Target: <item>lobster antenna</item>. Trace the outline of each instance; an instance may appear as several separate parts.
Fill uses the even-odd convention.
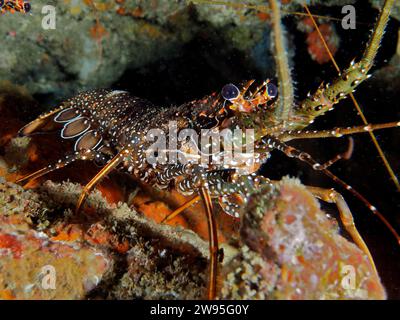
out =
[[[385,167],[396,187],[399,192],[400,190],[400,184],[398,179],[378,142],[374,132],[368,131],[373,143],[379,154],[379,155],[383,162]],[[324,47],[330,58],[335,68],[340,75],[341,71],[326,42],[316,22],[307,5],[304,2],[304,7],[313,24],[317,31],[320,38],[323,43]],[[379,32],[374,32],[373,37],[370,43],[373,44],[368,46],[366,53],[369,59],[367,59],[369,64],[372,64],[372,60],[375,56],[379,46],[379,42],[376,38]],[[380,23],[386,24],[390,11],[390,7],[393,2],[394,1],[390,0],[385,2],[384,8],[381,12],[379,20],[378,20],[380,35],[383,33],[383,27]],[[364,125],[368,126],[369,124],[362,110],[353,93],[349,94],[358,113],[363,121]],[[374,54],[370,52],[373,50]]]
[[[261,5],[242,3],[235,3],[228,1],[206,0],[187,0],[195,4],[212,5],[217,5],[230,7],[240,9],[252,9],[257,10],[264,13],[269,13],[272,11],[270,6],[266,5]],[[288,15],[303,16],[308,17],[308,14],[303,12],[290,11],[282,9],[281,8],[281,12]],[[315,18],[328,20],[341,22],[343,20],[340,18],[332,17],[328,16],[320,15],[313,15]],[[368,24],[366,23],[360,23],[360,22],[356,24]]]
[[[280,96],[278,100],[279,105],[275,112],[277,116],[284,121],[288,120],[290,112],[294,104],[295,99],[294,94],[295,90],[293,84],[289,62],[287,57],[286,38],[284,35],[285,31],[283,26],[281,23],[281,16],[280,3],[276,0],[269,0],[270,5],[272,12],[271,22],[273,43],[274,43],[274,58],[275,60],[277,77],[279,81],[280,89]]]

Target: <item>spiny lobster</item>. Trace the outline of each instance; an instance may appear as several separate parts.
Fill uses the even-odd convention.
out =
[[[18,12],[26,14],[26,13],[30,12],[31,8],[31,4],[27,1],[17,0],[0,0],[0,13],[4,13],[7,11],[12,12],[10,13]]]
[[[350,152],[342,154],[323,164],[318,163],[311,155],[286,143],[296,139],[334,137],[400,126],[400,122],[395,122],[319,131],[305,130],[316,118],[323,115],[353,91],[358,85],[369,77],[368,73],[373,64],[394,0],[386,0],[377,22],[372,36],[360,61],[352,64],[329,84],[322,85],[305,99],[295,105],[292,82],[282,43],[283,36],[278,23],[280,19],[279,5],[276,0],[270,0],[273,17],[272,25],[274,32],[279,84],[278,88],[268,80],[258,86],[252,80],[241,85],[227,84],[220,92],[182,105],[165,108],[156,106],[145,100],[131,96],[128,92],[102,89],[81,93],[63,103],[56,109],[40,116],[20,130],[20,135],[27,136],[38,132],[60,130],[62,139],[75,139],[74,151],[57,162],[19,179],[18,182],[30,181],[78,160],[95,161],[103,166],[96,176],[84,187],[76,207],[78,212],[91,191],[101,179],[114,169],[122,170],[157,188],[174,188],[185,195],[196,194],[193,198],[166,218],[170,219],[202,198],[206,210],[210,239],[210,273],[208,297],[212,299],[216,294],[216,278],[218,262],[218,244],[213,211],[213,198],[218,198],[220,204],[226,213],[239,217],[240,207],[254,189],[261,184],[274,185],[273,181],[256,174],[259,166],[267,160],[272,150],[278,150],[290,157],[298,159],[310,165],[313,169],[321,171],[350,192],[368,206],[370,210],[378,216],[400,243],[400,237],[387,220],[359,193],[328,170],[329,166],[341,159],[348,157]],[[254,162],[239,163],[232,162],[200,164],[188,157],[206,147],[185,139],[178,142],[174,150],[165,150],[169,155],[179,149],[186,159],[185,163],[148,162],[148,153],[152,146],[147,135],[155,126],[164,132],[169,132],[169,121],[175,121],[177,130],[190,129],[201,135],[201,130],[218,130],[239,128],[254,129]],[[342,196],[332,189],[308,187],[313,194],[324,201],[336,203],[344,226],[355,242],[368,256],[374,267],[373,259],[366,245],[354,225],[352,214]],[[225,157],[224,150],[219,156]],[[210,157],[217,155],[211,152]]]

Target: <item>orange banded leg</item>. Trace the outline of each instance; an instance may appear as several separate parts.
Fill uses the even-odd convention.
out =
[[[335,156],[335,157],[324,163],[319,166],[314,166],[314,169],[317,170],[322,170],[326,169],[338,161],[344,159],[342,160],[346,160],[350,159],[354,149],[354,141],[350,136],[349,140],[349,144],[348,149],[344,152]]]
[[[171,220],[181,213],[183,211],[189,207],[193,205],[198,202],[201,198],[198,194],[197,196],[196,196],[192,199],[188,201],[178,208],[166,216],[165,216],[161,222],[162,223],[167,222]]]
[[[331,203],[335,203],[339,211],[340,218],[346,230],[350,235],[356,244],[367,256],[376,274],[378,274],[373,258],[366,244],[356,228],[352,214],[347,204],[342,195],[333,189],[326,189],[315,187],[311,187],[307,186],[307,189],[311,192],[318,198],[326,202]]]
[[[183,180],[180,184],[180,191],[183,192],[197,189],[200,195],[195,197],[176,210],[170,215],[164,218],[164,222],[168,218],[172,219],[172,215],[175,216],[191,205],[196,202],[201,198],[203,203],[206,214],[208,228],[209,240],[210,263],[209,274],[208,299],[213,300],[216,296],[216,289],[218,266],[218,247],[217,228],[213,213],[213,206],[209,188],[208,190],[209,183],[204,181],[200,181],[200,185],[195,188],[193,187],[199,183],[199,177],[193,176]]]
[[[83,189],[81,193],[76,206],[75,213],[78,213],[80,209],[84,203],[87,197],[96,185],[99,182],[110,172],[123,161],[124,157],[124,155],[129,151],[125,150],[123,150],[120,152],[105,165],[91,180]]]
[[[176,178],[182,176],[189,176],[196,173],[197,171],[202,170],[197,166],[195,166],[191,164],[177,164],[173,165],[161,165],[157,168],[161,171],[157,175],[157,180],[159,184],[159,186],[163,187],[167,187],[170,182]]]
[[[206,213],[208,226],[209,239],[210,261],[209,277],[208,298],[210,300],[214,300],[216,296],[217,273],[218,271],[218,243],[216,223],[214,218],[213,211],[213,207],[211,197],[207,189],[202,186],[199,191],[203,202]]]
[[[26,175],[16,180],[16,183],[28,182],[36,179],[53,171],[60,169],[68,165],[77,160],[93,160],[96,156],[98,152],[91,150],[82,150],[74,153],[75,154],[68,155],[54,163],[49,165],[34,172]]]
[[[190,193],[194,190],[198,190],[202,186],[206,186],[212,198],[216,198],[219,200],[219,204],[225,213],[235,218],[240,218],[240,208],[245,200],[259,185],[272,183],[271,181],[265,177],[254,174],[240,176],[233,170],[215,170],[215,171],[203,173],[199,173],[186,178],[180,181],[177,185],[177,190],[182,193]],[[163,222],[170,220],[175,217],[188,207],[198,201],[198,197],[195,197],[168,215],[163,220]]]
[[[376,215],[396,239],[398,244],[400,245],[400,236],[396,230],[384,216],[378,211],[376,207],[371,204],[366,198],[355,189],[351,186],[342,180],[315,160],[310,154],[301,151],[297,149],[282,142],[275,137],[271,136],[264,136],[261,140],[262,144],[264,144],[264,148],[275,149],[280,151],[284,153],[289,157],[295,158],[306,163],[311,166],[314,170],[318,170],[323,173],[330,178],[335,182],[347,190],[363,203],[374,215]]]

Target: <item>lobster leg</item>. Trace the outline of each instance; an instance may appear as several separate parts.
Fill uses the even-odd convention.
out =
[[[108,162],[83,189],[81,193],[76,206],[75,213],[78,213],[80,209],[84,203],[87,197],[96,185],[103,178],[123,161],[124,157],[129,151],[125,149],[124,149]]]
[[[213,213],[213,208],[211,196],[210,197],[209,184],[207,178],[211,180],[211,176],[217,178],[215,173],[204,173],[200,172],[183,180],[177,185],[181,192],[186,192],[197,189],[200,195],[195,196],[194,198],[176,210],[171,214],[165,217],[163,221],[170,220],[192,204],[196,202],[201,198],[203,202],[206,214],[209,238],[210,262],[209,278],[208,299],[212,300],[215,299],[216,293],[216,283],[218,264],[218,247],[217,228]]]
[[[180,213],[185,209],[196,202],[201,198],[203,201],[207,219],[209,239],[210,261],[209,280],[208,295],[208,299],[213,300],[216,296],[216,287],[218,267],[218,243],[216,222],[213,213],[213,206],[209,188],[223,179],[218,171],[205,173],[200,169],[195,166],[190,169],[192,175],[182,180],[177,186],[180,191],[184,193],[197,189],[200,195],[195,196],[194,198],[176,210],[171,214],[164,218],[163,222],[171,219]],[[173,173],[171,172],[172,176],[164,177],[168,180],[172,179]],[[195,172],[197,168],[199,172]],[[186,172],[187,176],[188,172]]]
[[[326,169],[331,166],[338,161],[344,159],[342,160],[346,160],[350,159],[353,152],[354,144],[353,139],[348,140],[350,141],[348,149],[344,152],[335,156],[335,157],[322,164],[321,165],[321,166],[316,168],[316,170],[322,170]]]
[[[400,245],[400,237],[398,233],[384,216],[363,196],[356,190],[351,186],[342,180],[327,169],[322,165],[313,159],[312,156],[305,152],[299,150],[282,142],[276,138],[272,136],[266,136],[261,139],[261,143],[264,144],[264,147],[278,150],[284,153],[289,157],[295,158],[300,160],[306,163],[311,166],[314,170],[318,170],[322,172],[351,193],[368,207],[371,211],[374,214],[381,220],[393,235],[396,239]]]
[[[238,185],[229,183],[221,176],[216,176],[216,172],[212,172],[212,180],[207,173],[203,174],[203,180],[205,177],[205,182],[208,186],[210,194],[213,196],[219,196],[222,194],[227,195],[239,192]],[[193,198],[182,205],[171,213],[164,217],[164,219],[160,222],[166,222],[171,220],[177,216],[189,207],[193,205],[199,201],[201,197],[198,195]],[[185,192],[190,191],[190,187],[186,190],[187,186],[193,186],[200,179],[199,175],[195,175],[186,178],[179,183],[178,187],[180,191]],[[229,213],[228,214],[236,216],[236,215]]]
[[[335,203],[339,211],[341,220],[346,230],[350,235],[356,244],[367,256],[376,273],[377,273],[376,267],[371,254],[367,246],[355,226],[352,214],[346,202],[341,194],[332,189],[324,189],[316,187],[307,186],[307,189],[311,191],[318,198],[326,202]],[[235,181],[234,183],[228,182],[221,177],[214,178],[214,184],[208,186],[212,194],[218,194],[219,192],[223,192],[223,197],[229,194],[238,193],[243,194],[251,192],[254,188],[256,183],[264,182],[263,177],[251,175],[249,176],[242,176],[238,177],[240,181]],[[178,215],[183,210],[200,199],[198,195],[180,208],[173,212],[174,216]],[[217,189],[213,188],[218,180],[218,185],[223,186]],[[271,183],[268,179],[265,182]],[[210,253],[212,252],[210,246]],[[325,165],[321,165],[322,168]],[[241,186],[238,189],[237,186]]]
[[[208,190],[204,186],[199,190],[205,209],[207,218],[209,238],[210,260],[209,286],[208,289],[208,300],[214,300],[216,296],[216,287],[218,267],[218,243],[216,223],[214,218],[213,211],[212,201]]]
[[[60,159],[55,163],[49,165],[34,172],[24,176],[16,180],[16,183],[21,183],[27,181],[31,181],[36,179],[52,171],[57,170],[66,166],[77,160],[92,160],[96,158],[97,152],[93,150],[82,150],[66,156],[64,158]]]
[[[177,186],[178,190],[183,193],[191,192],[191,190],[198,189],[203,186],[207,186],[210,195],[214,198],[219,198],[219,203],[224,212],[238,219],[239,217],[240,206],[251,193],[255,190],[257,186],[264,184],[271,184],[271,181],[265,177],[254,174],[240,176],[233,170],[218,170],[210,172],[201,173],[186,178],[180,181]],[[196,197],[165,217],[163,221],[171,219],[181,213],[185,209],[197,201]],[[234,199],[229,199],[230,195],[234,197]]]
[[[307,189],[311,192],[318,198],[326,202],[335,203],[339,211],[340,218],[346,230],[350,235],[356,244],[367,256],[377,275],[378,274],[373,258],[366,244],[359,233],[355,226],[354,220],[351,212],[346,202],[341,194],[332,189],[326,189],[314,187],[307,186]]]
[[[191,175],[192,175],[197,167],[189,164],[178,164],[174,165],[165,165],[161,166],[157,169],[161,172],[157,173],[157,178],[158,186],[161,188],[168,186],[169,183],[176,178],[180,176]]]
[[[220,196],[220,204],[224,211],[228,214],[235,217],[239,217],[238,210],[239,209],[235,204],[231,204],[227,201],[226,196],[243,192],[241,186],[236,183],[227,182],[226,178],[222,178],[223,172],[221,169],[221,176],[215,176],[218,172],[213,172],[212,180],[206,180],[209,188],[210,194],[213,196]],[[171,220],[182,212],[189,207],[195,204],[200,200],[200,196],[196,196],[166,216],[164,218],[161,222],[166,222]],[[193,177],[189,177],[182,181],[180,185],[184,185],[187,183],[193,183]],[[249,178],[254,176],[239,177],[243,182],[245,177]],[[260,177],[257,179],[264,179],[264,177]]]
[[[348,160],[350,159],[354,149],[354,142],[353,138],[350,137],[349,140],[349,145],[346,151],[340,154],[338,154],[333,158],[329,160],[324,163],[316,165],[313,166],[313,169],[316,170],[321,171],[326,169],[334,164],[338,161],[343,159],[344,160]]]
[[[167,222],[173,219],[174,218],[186,209],[191,206],[198,202],[201,198],[198,194],[197,196],[196,196],[192,199],[188,201],[178,208],[164,217],[161,223]]]

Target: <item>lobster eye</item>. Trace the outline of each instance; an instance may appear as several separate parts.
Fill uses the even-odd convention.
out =
[[[31,6],[30,3],[26,2],[25,4],[24,2],[24,10],[25,12],[29,12],[31,10]]]
[[[268,83],[267,86],[267,93],[270,98],[274,98],[276,97],[278,93],[278,89],[277,88],[274,84],[270,83]]]
[[[222,88],[221,93],[222,97],[226,100],[232,100],[238,97],[240,93],[240,90],[233,84],[227,84]]]

